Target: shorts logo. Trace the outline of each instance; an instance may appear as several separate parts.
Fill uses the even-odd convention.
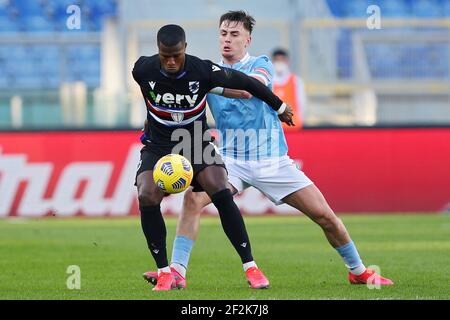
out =
[[[178,113],[175,112],[171,113],[171,116],[174,122],[178,123],[182,122],[184,118],[184,114],[182,113]]]
[[[199,88],[199,81],[193,81],[189,82],[189,90],[194,94],[196,94],[198,92]]]

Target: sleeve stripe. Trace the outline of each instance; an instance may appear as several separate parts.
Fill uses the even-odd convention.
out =
[[[256,73],[253,73],[248,75],[252,77],[257,77],[262,80],[263,80],[264,84],[267,86],[269,84],[269,80],[264,76],[260,74]]]
[[[270,74],[266,69],[262,68],[257,68],[252,71],[257,72],[259,72],[263,74],[269,79],[271,78],[271,75]]]

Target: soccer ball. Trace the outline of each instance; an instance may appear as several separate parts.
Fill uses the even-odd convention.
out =
[[[193,169],[189,161],[184,157],[178,154],[168,154],[168,155],[161,157],[156,164],[153,171],[153,178],[156,185],[162,190],[167,193],[178,193],[184,191],[189,187],[193,177]]]

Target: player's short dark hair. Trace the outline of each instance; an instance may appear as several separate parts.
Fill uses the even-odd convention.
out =
[[[287,58],[289,57],[288,51],[284,49],[280,48],[277,48],[272,51],[272,58],[276,56],[283,56]]]
[[[185,43],[186,39],[185,33],[184,29],[180,26],[178,25],[170,24],[164,26],[160,28],[157,34],[157,41],[158,47],[161,43],[165,46],[170,47],[176,46],[179,42]]]
[[[242,22],[245,29],[251,34],[255,23],[255,19],[250,15],[246,12],[241,10],[239,11],[229,11],[221,16],[219,24],[219,26],[221,25],[223,21],[238,22],[236,23]]]

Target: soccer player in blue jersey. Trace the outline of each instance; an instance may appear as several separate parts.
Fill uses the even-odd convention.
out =
[[[264,102],[241,91],[217,88],[215,92],[223,95],[246,99],[231,99],[215,94],[208,94],[207,100],[220,134],[220,151],[228,171],[228,178],[232,192],[239,193],[249,186],[254,186],[276,204],[286,203],[302,212],[320,226],[329,242],[343,259],[349,271],[348,277],[351,284],[367,284],[392,285],[392,281],[365,267],[354,244],[341,220],[334,213],[319,190],[313,183],[294,163],[287,154],[288,148],[278,115]],[[220,45],[222,60],[219,65],[241,71],[255,78],[271,88],[274,67],[267,56],[251,57],[247,51],[251,41],[251,34],[255,20],[244,11],[230,11],[220,17]],[[201,209],[212,202],[205,192],[195,193],[188,189],[184,197],[183,210],[178,222],[171,263],[171,269],[179,287],[186,287],[186,273],[190,254],[198,234]],[[247,278],[258,271],[257,265],[253,262],[243,265]],[[146,272],[143,277],[151,283],[156,283],[156,272]],[[268,287],[269,281],[264,277],[255,282],[261,288]]]

